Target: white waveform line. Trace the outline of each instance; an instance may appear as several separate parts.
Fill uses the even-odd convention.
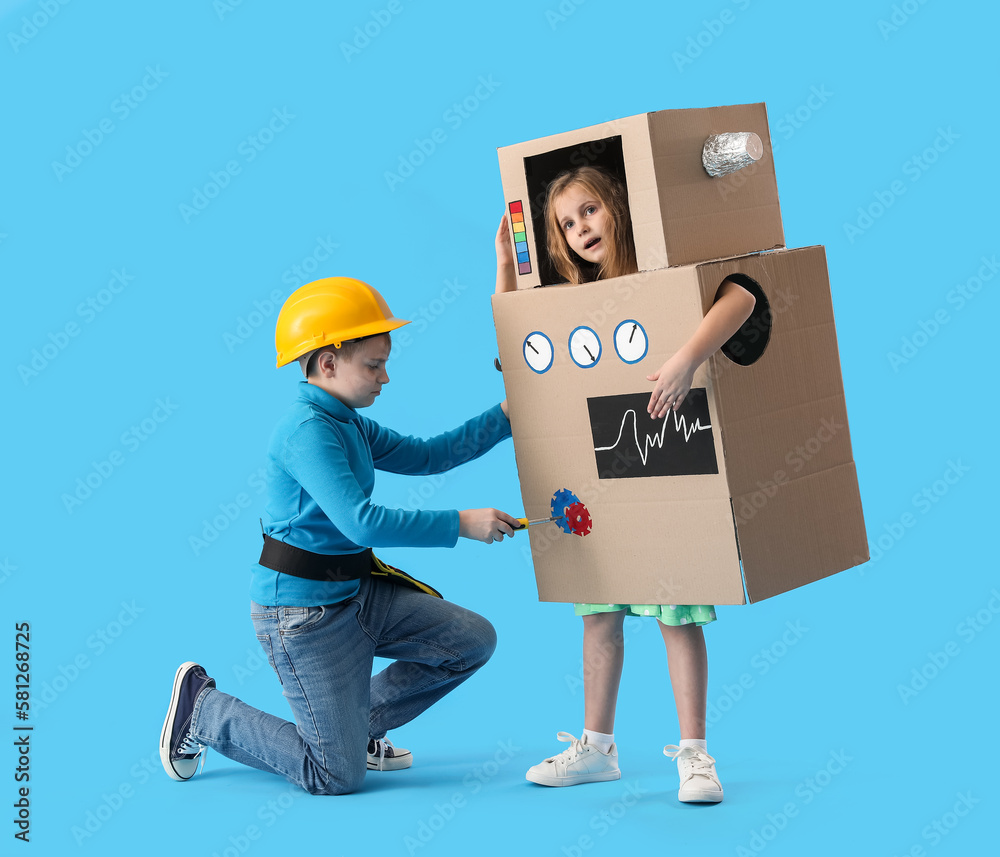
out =
[[[662,449],[664,437],[668,426],[668,421],[672,414],[674,421],[674,428],[677,433],[683,433],[685,442],[697,431],[707,430],[713,428],[710,424],[702,425],[699,418],[689,427],[685,415],[678,415],[675,411],[670,411],[663,417],[663,425],[660,431],[652,435],[646,434],[645,446],[640,444],[638,438],[637,415],[635,409],[629,409],[624,413],[617,440],[614,444],[604,447],[595,448],[595,451],[608,451],[616,448],[621,440],[629,413],[633,419],[633,427],[635,443],[644,466],[646,464],[650,447],[654,446]]]

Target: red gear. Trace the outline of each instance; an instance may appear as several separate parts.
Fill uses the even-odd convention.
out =
[[[585,506],[582,502],[576,502],[568,506],[565,511],[567,522],[571,532],[582,537],[590,533],[593,525],[591,516]]]

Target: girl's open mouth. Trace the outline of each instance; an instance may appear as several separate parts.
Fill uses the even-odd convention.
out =
[[[601,237],[597,237],[591,239],[586,242],[585,247],[586,251],[590,249],[601,241]]]

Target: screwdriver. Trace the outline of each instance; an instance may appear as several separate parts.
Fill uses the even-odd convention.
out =
[[[515,529],[523,529],[534,525],[546,523],[553,523],[564,519],[566,515],[560,515],[546,518],[530,520],[527,518],[518,518],[517,520],[520,526]]]

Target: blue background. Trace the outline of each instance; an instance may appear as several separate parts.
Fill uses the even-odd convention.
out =
[[[3,491],[0,598],[13,708],[14,622],[31,622],[32,853],[237,855],[245,853],[414,854],[595,854],[650,847],[713,854],[956,854],[987,847],[1000,793],[994,778],[1000,590],[986,538],[995,521],[995,384],[985,380],[996,349],[996,11],[983,5],[939,2],[804,4],[740,2],[518,4],[180,2],[156,4],[35,1],[3,4],[2,312]],[[391,384],[369,414],[387,424],[424,436],[452,426],[503,397],[489,302],[494,276],[493,237],[503,204],[494,148],[649,110],[767,101],[788,247],[827,245],[853,442],[873,556],[870,564],[751,607],[726,607],[710,629],[710,749],[718,759],[727,800],[714,809],[677,804],[675,771],[660,750],[679,736],[656,626],[630,620],[617,730],[624,779],[583,788],[544,790],[523,782],[524,769],[559,749],[554,732],[582,730],[581,623],[565,605],[539,604],[522,538],[491,547],[465,541],[455,549],[386,553],[496,624],[501,642],[493,661],[468,684],[392,737],[417,755],[412,771],[369,777],[361,794],[311,799],[288,784],[210,753],[204,775],[181,785],[158,768],[157,741],[176,664],[195,658],[229,691],[270,712],[288,711],[247,621],[247,588],[264,502],[259,472],[270,429],[293,395],[295,370],[274,370],[272,329],[278,306],[298,283],[339,272],[376,283],[399,316],[425,320],[390,360]],[[375,497],[386,505],[521,510],[511,445],[434,481],[380,477]],[[0,775],[5,820],[16,797],[10,749]],[[423,148],[435,147],[401,182],[385,177]],[[281,129],[262,149],[250,142],[277,112]],[[182,214],[200,189],[219,190],[197,214]],[[88,477],[96,486],[79,504],[66,501]]]

